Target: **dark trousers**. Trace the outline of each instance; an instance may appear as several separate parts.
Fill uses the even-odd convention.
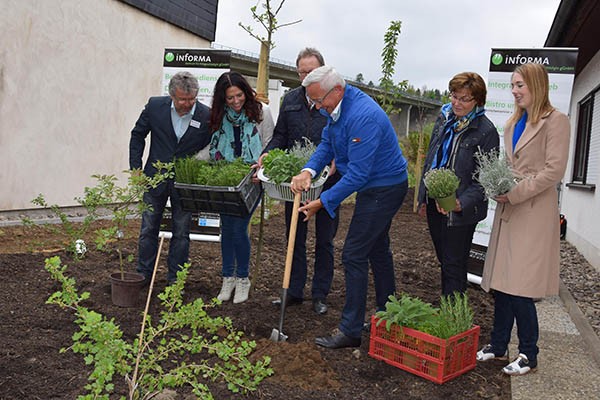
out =
[[[496,354],[503,354],[507,349],[510,338],[513,325],[515,318],[517,323],[517,334],[519,341],[519,353],[525,354],[529,360],[537,360],[537,355],[539,351],[537,344],[539,336],[539,329],[536,308],[532,298],[517,296],[497,291],[494,291],[495,304],[494,307],[494,320],[493,329],[491,335],[491,344]]]
[[[170,241],[167,263],[168,269],[167,282],[174,282],[182,265],[188,261],[189,251],[189,237],[191,218],[191,213],[182,211],[179,198],[174,188],[173,181],[168,181],[163,191],[154,190],[144,193],[143,199],[145,203],[151,205],[152,210],[145,211],[142,215],[142,220],[138,246],[138,262],[137,271],[150,279],[152,274],[158,250],[158,235],[163,212],[168,198],[171,197],[172,227],[172,237]]]
[[[476,224],[472,224],[457,226],[448,226],[448,217],[438,212],[434,199],[429,199],[427,206],[427,220],[430,233],[436,252],[437,258],[441,265],[441,279],[442,295],[449,295],[456,291],[464,293],[467,288],[467,265],[472,241]]]
[[[325,209],[321,209],[315,216],[315,252],[314,257],[315,261],[311,292],[313,298],[326,298],[330,289],[333,277],[334,263],[334,248],[333,241],[337,231],[339,220],[339,208],[335,210],[336,217],[332,219]],[[303,215],[299,215],[295,241],[289,290],[289,295],[299,298],[303,298],[303,293],[307,278],[307,267],[306,244],[308,222],[303,222]],[[286,201],[285,206],[286,230],[286,237],[289,237],[293,203]],[[329,189],[342,177],[337,172],[324,183],[323,190]]]
[[[345,268],[346,292],[346,299],[339,328],[346,336],[357,338],[361,337],[366,308],[369,262],[372,270],[375,285],[377,310],[384,310],[389,295],[395,294],[395,282],[393,258],[390,248],[389,232],[393,218],[400,207],[407,192],[407,181],[397,185],[371,188],[357,193],[354,212],[347,235],[342,255],[342,262]]]

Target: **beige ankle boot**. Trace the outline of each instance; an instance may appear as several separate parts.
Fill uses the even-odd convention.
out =
[[[233,301],[235,304],[243,302],[247,300],[249,295],[249,292],[251,284],[250,280],[247,278],[237,278],[235,284],[235,295]]]
[[[221,290],[218,296],[217,295],[217,299],[222,301],[226,301],[230,300],[231,296],[232,293],[236,285],[236,278],[234,277],[223,277],[223,281]]]

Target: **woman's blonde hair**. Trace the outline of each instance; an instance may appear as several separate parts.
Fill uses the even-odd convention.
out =
[[[532,124],[536,124],[541,118],[545,114],[554,109],[549,100],[549,84],[548,73],[543,65],[535,63],[527,63],[519,66],[514,70],[513,74],[518,73],[521,75],[531,94],[532,98],[531,115],[528,115],[528,121]],[[518,106],[515,101],[514,112],[507,122],[507,126],[514,126],[521,118],[526,110]]]

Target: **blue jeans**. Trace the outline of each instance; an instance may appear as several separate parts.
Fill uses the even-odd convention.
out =
[[[427,220],[430,233],[435,249],[438,260],[441,265],[441,281],[442,295],[449,295],[456,291],[463,293],[467,290],[467,265],[476,224],[472,224],[457,226],[448,226],[448,217],[438,212],[434,199],[429,199],[427,206]]]
[[[537,355],[539,351],[537,344],[539,336],[539,329],[536,308],[532,298],[518,296],[512,295],[497,291],[494,291],[495,304],[494,307],[494,320],[493,329],[491,335],[491,344],[496,354],[504,354],[510,341],[511,333],[514,321],[516,318],[517,326],[517,334],[519,341],[519,352],[526,355],[529,360],[537,360]]]
[[[234,216],[221,215],[221,234],[222,266],[222,277],[233,277],[244,278],[248,277],[249,264],[250,258],[250,241],[247,230],[251,216],[244,218],[232,217]],[[236,261],[237,263],[237,271],[236,268]]]
[[[357,193],[355,207],[343,250],[342,257],[342,262],[345,268],[346,292],[346,299],[339,328],[346,336],[357,338],[361,337],[366,308],[369,262],[372,270],[375,285],[377,310],[384,310],[389,295],[395,294],[395,283],[393,257],[390,249],[389,230],[394,216],[402,204],[407,191],[407,182],[395,185],[371,188]]]
[[[333,241],[337,231],[339,220],[339,208],[335,210],[336,217],[332,219],[325,209],[319,210],[315,216],[315,236],[314,271],[311,290],[313,299],[320,298],[325,300],[330,289],[333,277],[334,267],[334,248]],[[303,298],[303,292],[307,278],[306,242],[308,227],[308,222],[303,221],[302,214],[298,219],[290,280],[289,295],[299,298]],[[293,206],[293,202],[285,202],[286,237],[289,237],[289,232]],[[338,172],[327,179],[322,190],[330,189],[342,176]]]
[[[172,227],[172,237],[170,241],[167,263],[168,269],[167,282],[172,283],[177,279],[177,273],[188,260],[189,254],[189,235],[191,219],[191,213],[183,211],[177,193],[174,188],[174,184],[172,180],[155,189],[145,193],[142,201],[152,206],[152,210],[143,212],[138,247],[138,262],[137,271],[149,279],[152,274],[158,250],[158,235],[163,212],[168,198],[171,197]]]

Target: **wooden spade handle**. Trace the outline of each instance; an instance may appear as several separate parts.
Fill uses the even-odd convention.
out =
[[[299,216],[298,209],[300,207],[301,193],[295,193],[290,228],[288,242],[283,283],[283,289],[288,289],[290,280],[293,255],[297,228],[297,224]]]

